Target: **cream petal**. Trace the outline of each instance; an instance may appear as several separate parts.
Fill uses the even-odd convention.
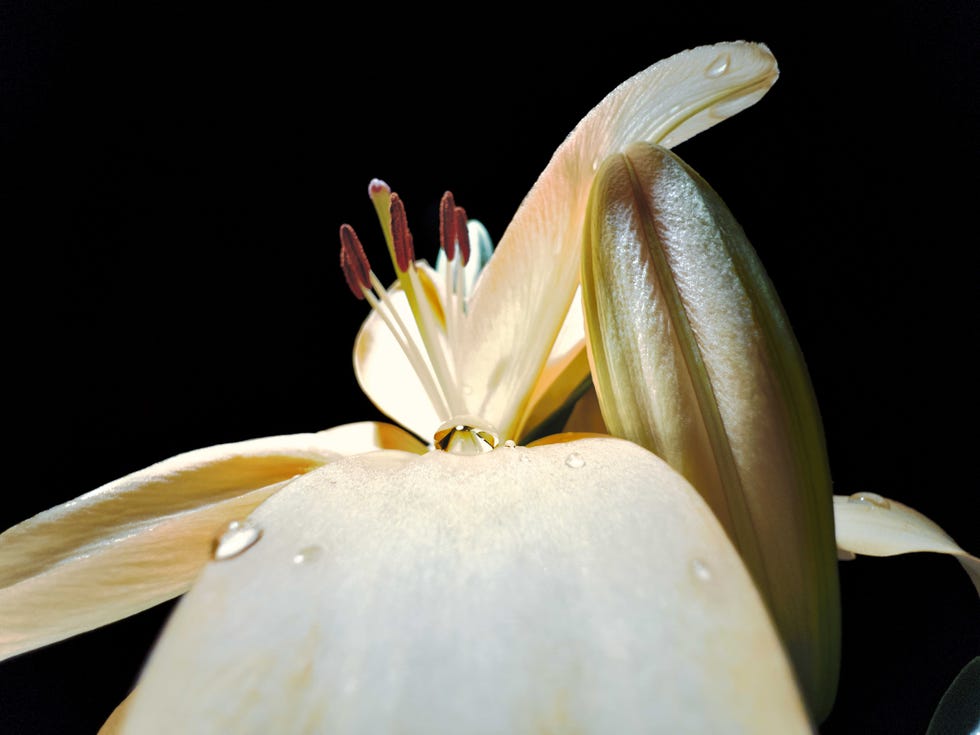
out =
[[[531,448],[507,447],[474,457],[435,452],[420,457],[384,452],[339,461],[296,480],[251,515],[263,538],[239,557],[210,564],[171,618],[141,677],[124,726],[127,733],[423,733],[427,735],[565,732],[586,733],[812,733],[788,663],[756,589],[712,513],[690,486],[659,459],[629,442],[605,437]]]
[[[951,554],[959,560],[980,595],[980,558],[966,552],[939,526],[921,513],[897,501],[871,493],[858,493],[850,496],[834,496],[835,533],[839,549],[847,555],[890,556],[915,552],[929,552]]]
[[[569,307],[578,279],[582,227],[589,190],[599,162],[637,140],[675,145],[758,101],[775,81],[778,73],[775,59],[763,45],[740,42],[694,48],[663,60],[621,84],[584,118],[557,151],[521,205],[480,280],[469,306],[465,333],[458,360],[464,380],[482,400],[470,410],[485,419],[507,436],[519,436],[527,401]]]
[[[16,525],[0,536],[0,660],[123,618],[185,592],[210,556],[214,537],[232,520],[243,518],[290,479],[340,456],[333,448],[350,447],[350,440],[336,433],[279,436],[221,445],[184,453],[124,477]],[[372,448],[366,436],[362,446]]]

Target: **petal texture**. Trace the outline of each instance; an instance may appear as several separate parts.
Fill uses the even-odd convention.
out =
[[[609,94],[581,122],[558,149],[523,202],[482,275],[469,306],[465,343],[458,356],[460,370],[475,399],[470,412],[489,421],[505,436],[516,439],[526,418],[527,401],[571,302],[578,280],[582,228],[589,190],[597,169],[602,160],[638,140],[673,146],[758,101],[778,76],[776,61],[764,46],[740,42],[698,47],[663,60],[623,83]]]
[[[254,512],[250,520],[263,529],[262,539],[240,556],[209,565],[176,610],[146,668],[130,705],[124,733],[341,733],[510,734],[555,732],[594,733],[811,733],[790,668],[753,583],[710,510],[688,484],[657,457],[623,440],[602,438],[528,448],[503,448],[475,457],[435,452],[421,457],[389,452],[342,460],[296,480]]]
[[[582,278],[593,378],[608,431],[649,448],[685,476],[708,501],[742,555],[770,605],[818,720],[828,715],[836,690],[840,628],[830,477],[819,412],[804,362],[776,293],[748,240],[718,195],[674,154],[660,146],[636,144],[605,162],[596,181],[590,206]]]
[[[217,446],[181,454],[124,477],[18,524],[0,535],[0,659],[115,621],[185,592],[211,554],[214,539],[230,521],[242,518],[291,479],[353,450],[368,451],[400,440],[397,432],[362,424],[317,434],[279,436]]]
[[[890,556],[914,552],[929,552],[951,554],[959,560],[980,595],[980,558],[966,552],[940,527],[921,513],[899,502],[871,493],[859,493],[849,496],[833,496],[838,548],[849,554],[877,556]]]

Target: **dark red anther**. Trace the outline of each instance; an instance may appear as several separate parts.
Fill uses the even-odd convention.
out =
[[[391,194],[390,208],[391,230],[396,262],[396,266],[400,272],[407,272],[410,264],[414,262],[414,250],[412,236],[408,228],[404,204],[396,193]]]
[[[457,237],[457,218],[455,214],[456,209],[453,196],[450,191],[446,191],[443,196],[440,203],[440,240],[441,246],[447,257],[450,261],[454,259]]]
[[[455,207],[454,212],[456,234],[461,254],[463,265],[467,265],[470,255],[470,244],[468,236],[467,219],[465,210],[461,207]]]
[[[341,243],[340,262],[347,284],[354,295],[359,299],[364,299],[364,289],[370,290],[370,267],[362,246],[353,228],[346,223],[340,226],[340,239]]]

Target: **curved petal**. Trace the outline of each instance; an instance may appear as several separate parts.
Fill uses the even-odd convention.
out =
[[[323,433],[272,437],[210,447],[181,454],[126,476],[25,521],[0,535],[0,660],[125,617],[183,593],[211,556],[213,540],[230,521],[242,518],[291,479],[342,455],[332,449],[351,445],[341,434]],[[361,446],[371,448],[366,436]]]
[[[173,614],[139,682],[124,728],[126,733],[301,732],[467,734],[569,732],[584,734],[812,732],[785,656],[753,583],[710,510],[687,482],[653,455],[623,440],[602,438],[528,448],[508,447],[474,457],[435,452],[417,458],[380,453],[342,460],[298,479],[254,512],[250,520],[263,529],[262,539],[238,557],[211,564]]]
[[[741,42],[699,47],[665,59],[621,84],[584,118],[557,151],[521,205],[483,273],[469,306],[464,343],[459,355],[461,373],[480,400],[470,411],[496,426],[505,437],[518,437],[531,391],[571,302],[578,280],[582,228],[589,189],[599,163],[609,155],[638,140],[675,145],[758,101],[777,79],[776,61],[764,46]]]
[[[980,595],[980,558],[966,552],[934,522],[919,512],[899,502],[871,493],[859,493],[849,496],[833,496],[837,544],[840,549],[848,554],[879,556],[890,556],[915,552],[929,552],[950,554],[958,558]]]

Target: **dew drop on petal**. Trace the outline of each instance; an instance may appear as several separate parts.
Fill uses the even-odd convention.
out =
[[[506,448],[514,448],[517,446],[515,441],[511,439],[507,439],[502,445]]]
[[[722,54],[712,61],[711,63],[705,71],[705,75],[709,78],[717,78],[723,75],[729,71],[731,60],[729,54]]]
[[[433,439],[433,445],[436,449],[450,453],[474,455],[488,452],[497,447],[500,442],[498,432],[485,422],[477,418],[469,416],[458,416],[442,424],[436,432]]]
[[[712,574],[710,569],[705,562],[699,559],[694,559],[691,563],[691,571],[693,576],[699,581],[706,582],[712,578]]]
[[[574,452],[565,457],[565,464],[569,467],[575,469],[582,468],[585,464],[585,460],[579,453]]]
[[[323,550],[321,546],[317,545],[309,545],[299,550],[292,558],[292,562],[296,565],[305,565],[316,561],[322,556]]]
[[[236,557],[253,546],[261,538],[262,530],[249,520],[231,522],[223,533],[215,540],[212,557],[218,562]]]
[[[887,499],[875,493],[867,492],[859,492],[849,496],[848,501],[850,503],[868,505],[883,509],[890,509],[890,504]]]

